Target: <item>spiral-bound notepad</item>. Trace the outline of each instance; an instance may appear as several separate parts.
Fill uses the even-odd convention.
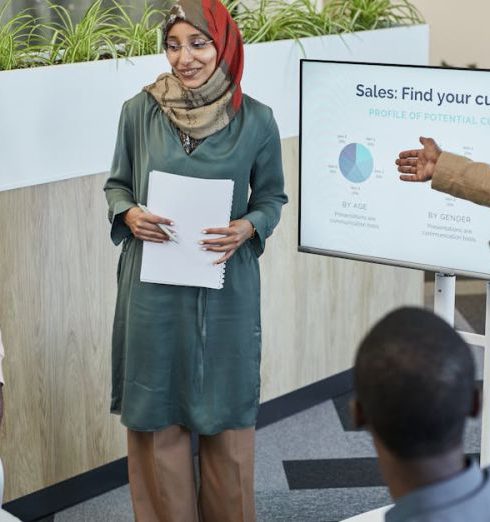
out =
[[[149,182],[147,206],[151,213],[170,218],[175,223],[174,228],[179,242],[167,241],[163,244],[144,242],[140,281],[154,283],[204,287],[219,289],[223,287],[225,271],[225,264],[216,265],[212,264],[224,254],[202,250],[199,241],[208,237],[219,237],[210,235],[203,235],[202,230],[206,228],[225,227],[229,226],[234,184],[232,180],[194,178],[155,171],[149,174]]]

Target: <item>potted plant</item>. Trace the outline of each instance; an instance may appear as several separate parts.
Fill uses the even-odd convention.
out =
[[[162,44],[160,26],[164,13],[147,5],[140,19],[134,22],[129,9],[116,2],[108,8],[102,7],[102,0],[95,0],[78,23],[74,22],[68,10],[56,4],[48,4],[59,21],[50,24],[34,18],[27,10],[5,21],[7,2],[0,11],[0,141],[8,145],[0,157],[0,190],[102,172],[109,169],[121,103],[168,68],[165,58],[160,52]],[[299,58],[307,58],[408,63],[426,63],[428,55],[428,28],[422,24],[416,9],[406,0],[394,5],[388,0],[332,0],[318,11],[311,0],[261,0],[252,9],[238,0],[233,0],[227,5],[238,22],[246,43],[246,63],[243,90],[272,107],[283,138],[298,135]],[[30,144],[30,154],[23,153],[26,142]],[[39,37],[38,28],[43,30],[44,38]]]

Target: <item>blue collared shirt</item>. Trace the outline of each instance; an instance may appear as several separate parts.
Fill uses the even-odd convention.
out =
[[[481,470],[477,462],[472,461],[466,469],[449,479],[416,490],[398,499],[394,507],[386,513],[385,522],[490,522],[490,468]]]

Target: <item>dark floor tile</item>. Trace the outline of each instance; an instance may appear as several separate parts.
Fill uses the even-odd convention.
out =
[[[468,322],[477,334],[484,334],[485,328],[485,319],[486,297],[484,294],[479,294],[475,295],[461,295],[456,297],[456,307]]]
[[[45,519],[50,520],[51,514],[58,512],[124,485],[128,483],[127,458],[122,458],[79,475],[6,503],[3,508],[26,522],[37,522]]]
[[[290,490],[342,488],[377,487],[386,486],[380,472],[377,458],[348,458],[343,459],[299,460],[282,461]],[[466,454],[470,459],[479,460],[479,454]]]
[[[376,458],[350,458],[344,459],[298,460],[282,461],[290,490],[303,489],[320,489],[337,488],[360,487],[370,487],[385,486],[379,470]]]
[[[333,399],[333,402],[337,412],[340,421],[343,427],[344,431],[362,431],[354,427],[350,410],[350,402],[353,396],[353,390],[351,392],[341,395]]]

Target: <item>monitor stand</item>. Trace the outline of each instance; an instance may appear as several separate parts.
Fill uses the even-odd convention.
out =
[[[484,348],[483,392],[482,403],[481,444],[480,463],[482,467],[490,465],[490,356],[490,281],[486,282],[486,301],[485,334],[483,335],[467,332],[458,332],[465,340],[469,345],[480,346]],[[434,308],[434,312],[444,319],[452,326],[454,326],[455,308],[455,296],[456,276],[436,272],[435,279]]]

